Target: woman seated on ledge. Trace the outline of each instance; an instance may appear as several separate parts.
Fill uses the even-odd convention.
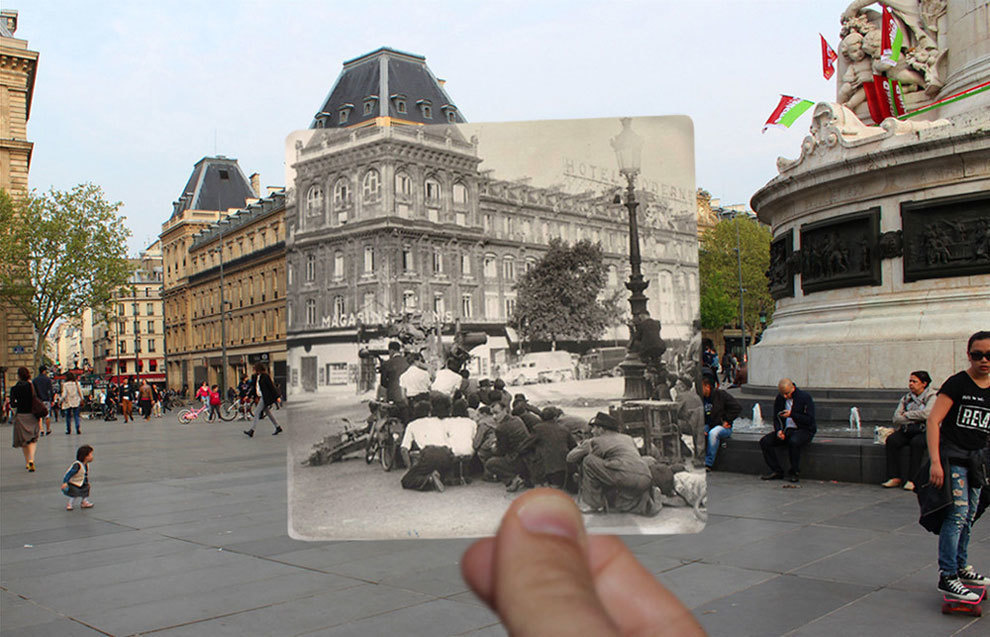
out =
[[[888,480],[881,485],[887,489],[904,485],[904,490],[913,491],[914,485],[910,478],[917,473],[926,450],[926,421],[936,399],[936,391],[930,386],[931,378],[927,371],[913,371],[909,377],[908,386],[910,391],[901,398],[893,416],[893,424],[899,428],[887,437],[885,447],[886,452]],[[900,451],[906,446],[910,447],[908,471],[904,474]]]

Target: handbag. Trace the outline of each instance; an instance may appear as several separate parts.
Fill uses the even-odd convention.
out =
[[[32,403],[31,412],[33,416],[39,419],[47,417],[49,412],[48,409],[40,399],[36,395],[33,383],[31,383]]]
[[[911,437],[917,435],[926,433],[926,423],[922,422],[913,421],[903,425],[903,430],[905,434]]]

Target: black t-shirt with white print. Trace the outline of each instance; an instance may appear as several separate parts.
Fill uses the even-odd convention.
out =
[[[940,430],[942,438],[966,450],[979,450],[987,445],[987,440],[990,435],[990,388],[980,388],[965,370],[952,376],[944,382],[938,393],[945,395],[954,402],[942,422]]]

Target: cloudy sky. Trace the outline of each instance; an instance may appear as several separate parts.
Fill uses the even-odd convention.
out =
[[[27,138],[35,142],[30,178],[33,189],[66,188],[87,181],[101,185],[112,200],[122,200],[134,252],[156,238],[196,161],[206,155],[221,154],[238,159],[245,173],[260,172],[263,185],[284,185],[284,141],[289,131],[307,127],[339,74],[343,62],[385,45],[423,56],[469,122],[686,114],[694,120],[697,182],[725,203],[743,203],[776,173],[777,156],[796,157],[810,120],[809,113],[789,130],[759,132],[782,92],[819,101],[834,100],[835,86],[821,77],[819,31],[837,48],[839,18],[847,0],[622,2],[540,1],[343,3],[326,1],[96,2],[13,0],[3,6],[19,11],[18,36],[41,54]]]

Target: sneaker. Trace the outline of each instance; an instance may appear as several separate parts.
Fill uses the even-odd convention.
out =
[[[83,500],[80,507],[84,509],[91,508],[95,505],[93,503],[87,500]]]
[[[956,574],[947,575],[945,574],[940,574],[937,590],[941,592],[947,597],[962,601],[974,602],[978,600],[980,596],[966,587]]]
[[[788,479],[791,483],[798,483],[799,481],[799,475],[797,472],[793,472],[789,474]]]
[[[281,427],[280,426],[276,426],[276,428],[272,435],[277,435],[283,431]]]
[[[980,574],[970,565],[958,571],[958,577],[962,584],[966,586],[986,586],[990,585],[990,578]]]
[[[438,471],[433,471],[430,476],[431,481],[436,490],[440,492],[444,492],[445,488],[444,484]]]
[[[713,470],[712,466],[708,465],[705,465],[705,469],[706,473],[710,472],[714,471]]]
[[[253,437],[254,433],[254,431],[252,430],[244,430],[243,433],[249,437]]]
[[[761,480],[776,480],[783,479],[783,473],[776,471],[767,474],[761,475]]]
[[[522,477],[516,475],[510,483],[505,489],[509,492],[517,492],[525,486],[525,482]]]
[[[913,482],[912,481],[908,481],[904,484],[903,489],[907,491],[915,491],[915,486]]]
[[[902,482],[900,478],[892,478],[881,484],[882,487],[887,488],[892,488],[896,487],[901,486]]]
[[[34,472],[36,471],[35,466],[35,462],[31,461],[27,463],[27,471],[30,472]]]

